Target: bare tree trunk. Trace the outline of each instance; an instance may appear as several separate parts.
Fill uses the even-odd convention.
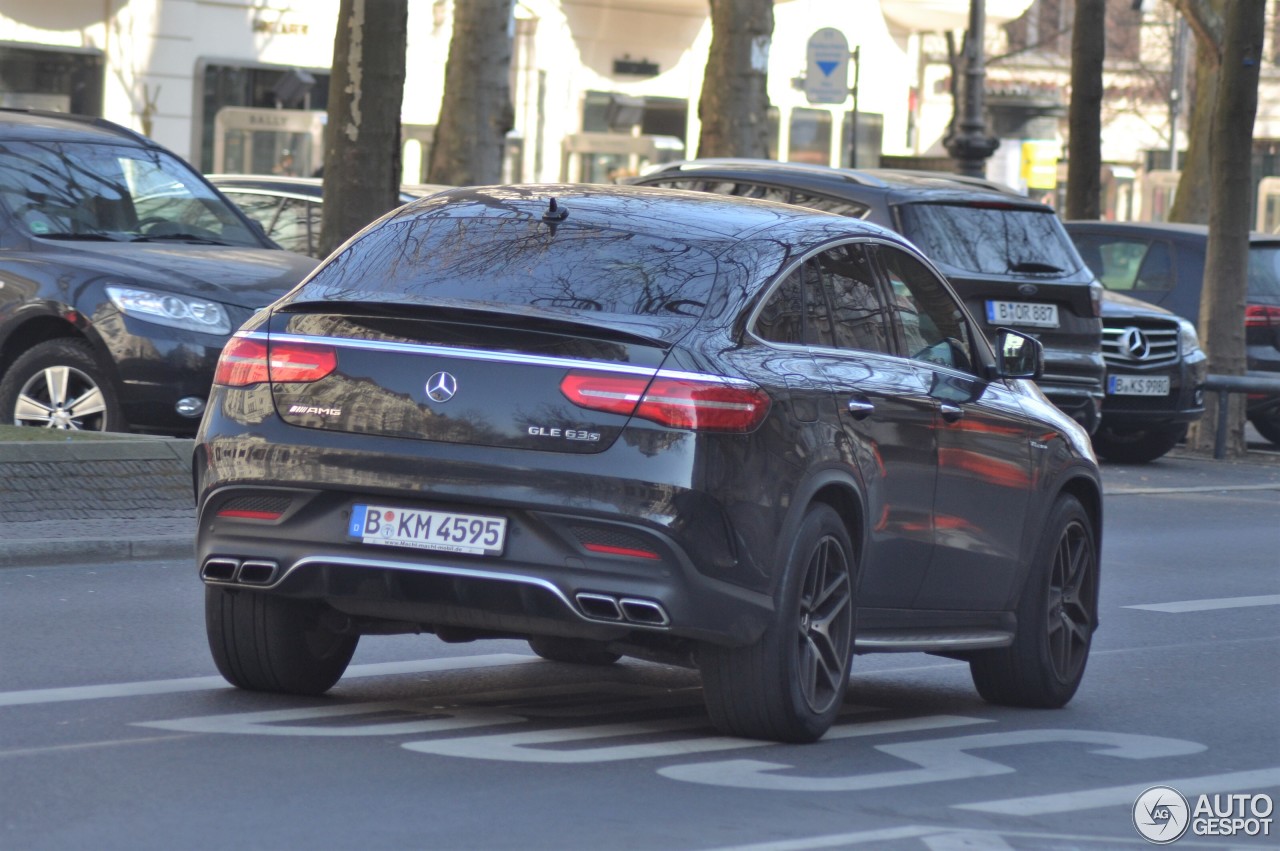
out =
[[[514,126],[514,113],[511,101],[509,76],[513,49],[513,0],[455,0],[453,7],[453,30],[446,67],[444,92],[430,156],[428,182],[459,186],[497,183],[501,180],[506,134]]]
[[[1196,48],[1193,97],[1190,105],[1187,150],[1181,164],[1181,172],[1173,204],[1168,216],[1170,222],[1204,224],[1208,222],[1210,201],[1210,162],[1211,138],[1218,91],[1226,0],[1173,0],[1175,8],[1188,20]]]
[[[1257,110],[1260,68],[1264,34],[1264,3],[1260,0],[1241,0],[1227,4],[1217,95],[1217,110],[1211,137],[1209,231],[1204,282],[1200,308],[1200,322],[1212,374],[1240,375],[1245,372],[1246,356],[1244,320],[1247,285],[1248,248],[1251,223],[1253,128]],[[1231,394],[1226,450],[1233,458],[1244,454],[1244,398],[1239,394]],[[1214,445],[1216,433],[1216,394],[1210,395],[1205,416],[1195,429],[1194,448],[1207,451]]]
[[[767,65],[774,23],[773,0],[710,0],[712,37],[698,109],[701,126],[697,155],[701,157],[766,157],[768,152],[767,112],[769,104],[767,93]]]
[[[404,84],[407,35],[408,0],[341,0],[330,83],[323,182],[324,200],[319,248],[325,255],[370,222],[399,205],[400,159],[400,116]]]
[[[1106,0],[1077,0],[1072,37],[1071,98],[1069,108],[1069,151],[1066,208],[1066,218],[1097,220],[1100,216],[1101,125],[1101,108],[1103,96],[1103,67],[1105,55]]]

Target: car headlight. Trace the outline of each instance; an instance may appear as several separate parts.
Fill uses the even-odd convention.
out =
[[[231,332],[230,321],[224,308],[216,302],[170,293],[117,286],[107,286],[106,293],[117,309],[123,314],[158,324],[204,333],[225,335]]]
[[[1185,359],[1201,350],[1196,329],[1192,323],[1184,319],[1178,319],[1179,333],[1179,348],[1181,356]]]

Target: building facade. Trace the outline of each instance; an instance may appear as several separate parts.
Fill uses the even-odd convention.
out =
[[[320,164],[338,1],[328,0],[7,0],[0,12],[0,106],[30,106],[99,115],[150,135],[206,172],[228,171],[313,173]],[[698,98],[712,33],[706,0],[515,0],[511,86],[515,116],[504,179],[515,181],[602,181],[657,161],[696,155]],[[944,142],[953,113],[951,61],[968,21],[969,0],[776,0],[774,37],[767,47],[771,155],[781,159],[857,166],[895,165],[948,167]],[[1069,77],[1071,0],[985,0],[988,124],[1003,143],[987,169],[990,177],[1051,197],[1064,140]],[[1104,158],[1112,169],[1110,215],[1142,218],[1141,179],[1170,165],[1168,153],[1185,143],[1185,125],[1170,121],[1168,88],[1173,62],[1173,15],[1164,1],[1110,0]],[[439,114],[455,0],[411,0],[403,109],[405,182],[424,181],[427,146]],[[839,31],[859,60],[848,69],[849,96],[841,103],[810,103],[805,92],[809,39],[825,27]],[[1270,37],[1255,138],[1280,140],[1280,69]]]

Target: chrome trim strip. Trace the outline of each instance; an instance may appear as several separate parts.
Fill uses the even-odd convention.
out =
[[[932,636],[928,635],[893,637],[865,637],[855,639],[855,648],[865,648],[870,650],[889,651],[897,650],[915,652],[927,649],[955,650],[978,649],[986,649],[1009,646],[1013,640],[1012,634],[1001,632],[988,633],[960,636]]]
[[[701,381],[712,380],[739,387],[752,388],[756,385],[746,380],[708,373],[697,373],[618,363],[569,358],[530,355],[479,349],[463,349],[436,345],[289,334],[270,334],[260,331],[238,332],[233,336],[250,339],[330,346],[363,350],[393,352],[412,355],[444,357],[453,359],[496,362],[571,369],[581,369],[642,376]]]
[[[530,585],[550,592],[571,610],[578,614],[568,597],[555,584],[543,579],[495,571],[429,564],[409,563],[390,560],[337,556],[309,556],[298,560],[282,573],[279,579],[270,586],[259,586],[265,588],[275,588],[300,568],[316,565],[331,565],[389,569],[428,574],[500,581]]]

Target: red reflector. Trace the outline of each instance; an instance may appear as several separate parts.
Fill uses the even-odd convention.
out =
[[[763,420],[770,408],[770,398],[762,389],[745,382],[732,383],[718,378],[679,378],[658,376],[650,380],[643,377],[574,371],[562,379],[561,390],[569,400],[583,408],[639,417],[672,427],[699,431],[750,432]]]
[[[276,520],[283,516],[281,512],[247,510],[237,509],[224,509],[217,512],[218,517],[241,519],[268,520]]]
[[[1262,305],[1246,305],[1245,312],[1245,327],[1264,327],[1280,326],[1280,306]]]
[[[245,386],[269,381],[295,383],[313,382],[329,374],[336,368],[336,352],[328,346],[294,343],[272,343],[268,354],[268,346],[263,341],[241,337],[233,337],[223,350],[215,372],[214,383],[229,386]]]
[[[616,555],[656,560],[661,558],[658,554],[650,551],[591,543],[583,543],[584,548],[590,551],[605,554]]]

